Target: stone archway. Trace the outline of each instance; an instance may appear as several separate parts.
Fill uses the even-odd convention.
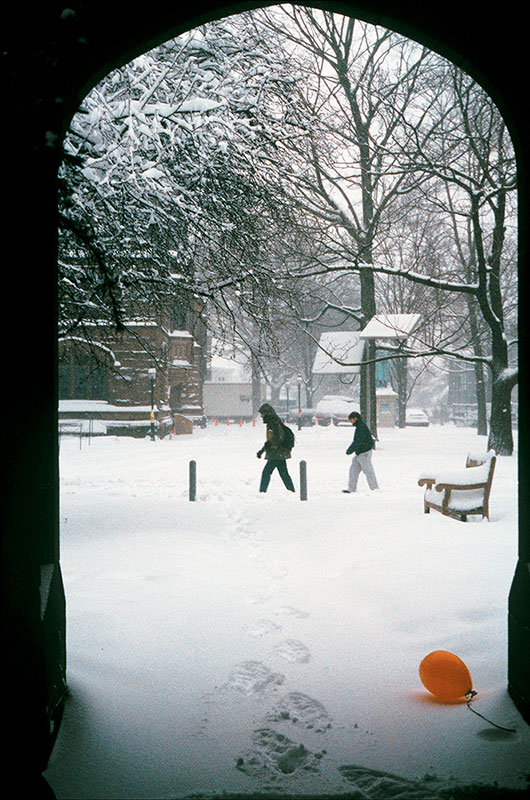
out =
[[[38,353],[30,370],[18,365],[16,377],[10,377],[10,406],[20,420],[31,420],[31,425],[8,425],[4,452],[5,476],[2,482],[4,522],[3,585],[4,616],[5,714],[10,730],[7,763],[25,761],[24,779],[28,787],[39,782],[54,738],[50,720],[58,720],[64,683],[64,600],[60,573],[58,504],[55,291],[57,170],[61,140],[70,119],[91,87],[113,68],[169,38],[218,16],[262,5],[258,2],[227,3],[222,0],[202,0],[190,10],[176,9],[172,3],[156,5],[140,16],[123,12],[123,5],[112,0],[77,0],[68,7],[55,3],[13,6],[4,12],[3,62],[7,80],[4,107],[12,117],[2,128],[5,210],[4,261],[9,267],[4,276],[4,296],[17,303],[20,319],[31,319],[24,352],[33,352],[35,329],[39,332]],[[434,8],[416,0],[340,2],[312,3],[389,27],[426,44],[468,71],[490,93],[506,118],[517,153],[520,173],[520,215],[521,291],[526,286],[526,233],[528,154],[522,149],[528,134],[527,116],[517,78],[526,74],[524,26],[513,25],[518,16],[515,2],[504,6],[504,18],[493,21],[476,0],[463,6],[454,0]],[[520,452],[520,556],[510,597],[508,687],[521,712],[530,720],[529,651],[529,554],[526,453]],[[37,404],[30,390],[37,380],[42,391]],[[520,436],[526,435],[526,419],[520,419]],[[526,374],[520,390],[525,404]]]

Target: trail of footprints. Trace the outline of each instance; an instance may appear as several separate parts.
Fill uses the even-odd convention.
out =
[[[313,775],[319,772],[321,762],[327,751],[324,737],[332,727],[332,721],[327,711],[319,701],[300,691],[289,691],[285,676],[255,658],[235,664],[222,691],[233,691],[257,700],[265,707],[261,723],[253,732],[248,748],[235,759],[235,765],[238,770],[258,780],[264,785],[273,785],[287,776],[304,774]],[[278,605],[271,615],[258,618],[249,627],[248,634],[256,639],[271,638],[270,655],[292,664],[307,665],[311,660],[311,652],[304,643],[294,638],[281,638],[283,619],[303,620],[310,616],[306,611],[287,605]],[[281,594],[281,584],[289,572],[285,565],[271,561],[262,547],[264,539],[248,519],[240,518],[235,521],[234,530],[244,545],[251,548],[250,558],[259,564],[265,584],[247,601],[258,607],[277,600]],[[306,743],[309,735],[312,741],[311,750]],[[315,734],[321,743],[314,744]]]
[[[277,788],[291,776],[297,780],[305,775],[309,780],[320,773],[323,760],[328,751],[328,735],[333,728],[333,721],[323,703],[301,691],[290,690],[286,677],[257,658],[250,658],[233,665],[226,682],[207,697],[207,703],[215,705],[230,696],[240,696],[248,709],[248,702],[264,709],[261,718],[253,732],[248,747],[234,758],[234,767],[242,773],[259,781],[261,787]],[[249,636],[262,643],[270,639],[269,655],[277,661],[278,657],[288,664],[300,665],[302,669],[311,662],[311,652],[303,642],[293,638],[282,638],[282,623],[286,620],[302,621],[310,616],[308,612],[289,605],[277,605],[269,616],[258,617],[247,629]],[[264,537],[247,518],[237,518],[233,529],[246,551],[245,556],[259,564],[265,582],[246,600],[249,604],[262,609],[268,604],[277,603],[282,594],[281,583],[288,573],[284,565],[271,562],[267,557]],[[209,713],[207,713],[197,728],[197,734],[206,735]],[[346,771],[355,767],[339,768],[343,780],[354,784],[353,775]],[[359,731],[351,730],[350,735],[354,741]]]

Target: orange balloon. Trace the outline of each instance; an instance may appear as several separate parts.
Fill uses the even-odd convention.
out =
[[[445,650],[436,650],[424,657],[419,666],[420,679],[427,690],[443,701],[452,702],[464,699],[467,694],[472,691],[472,681],[470,673],[465,663],[457,656]]]

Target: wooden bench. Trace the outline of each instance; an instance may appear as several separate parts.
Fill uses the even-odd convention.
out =
[[[469,453],[466,462],[465,469],[457,470],[445,470],[434,475],[421,475],[418,481],[418,485],[425,486],[424,501],[424,513],[430,513],[431,507],[447,516],[451,516],[467,522],[467,516],[480,514],[489,520],[489,500],[496,460],[494,451],[479,455]]]

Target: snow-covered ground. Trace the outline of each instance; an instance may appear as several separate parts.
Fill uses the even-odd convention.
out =
[[[193,794],[285,791],[303,794],[359,792],[359,797],[391,797],[399,785],[402,797],[431,798],[448,783],[498,782],[503,787],[524,788],[529,770],[530,730],[507,695],[507,599],[517,556],[517,457],[498,459],[491,497],[491,522],[471,517],[466,524],[434,513],[425,516],[417,476],[431,465],[440,468],[463,467],[467,452],[485,448],[485,440],[469,429],[449,427],[382,429],[373,459],[381,490],[370,494],[361,475],[358,494],[343,494],[350,459],[344,453],[353,433],[351,427],[301,429],[289,466],[298,487],[299,460],[307,461],[308,501],[286,492],[276,472],[267,495],[257,495],[262,463],[255,454],[265,438],[262,423],[213,427],[164,441],[104,438],[87,441],[64,437],[61,443],[61,554],[67,598],[69,700],[46,777],[59,798],[180,798]],[[472,707],[514,734],[494,728],[460,704],[443,704],[427,693],[417,676],[420,660],[435,648],[453,651],[468,664],[477,694]],[[196,503],[188,500],[188,464],[197,461],[198,489]],[[380,772],[401,776],[397,783]]]

